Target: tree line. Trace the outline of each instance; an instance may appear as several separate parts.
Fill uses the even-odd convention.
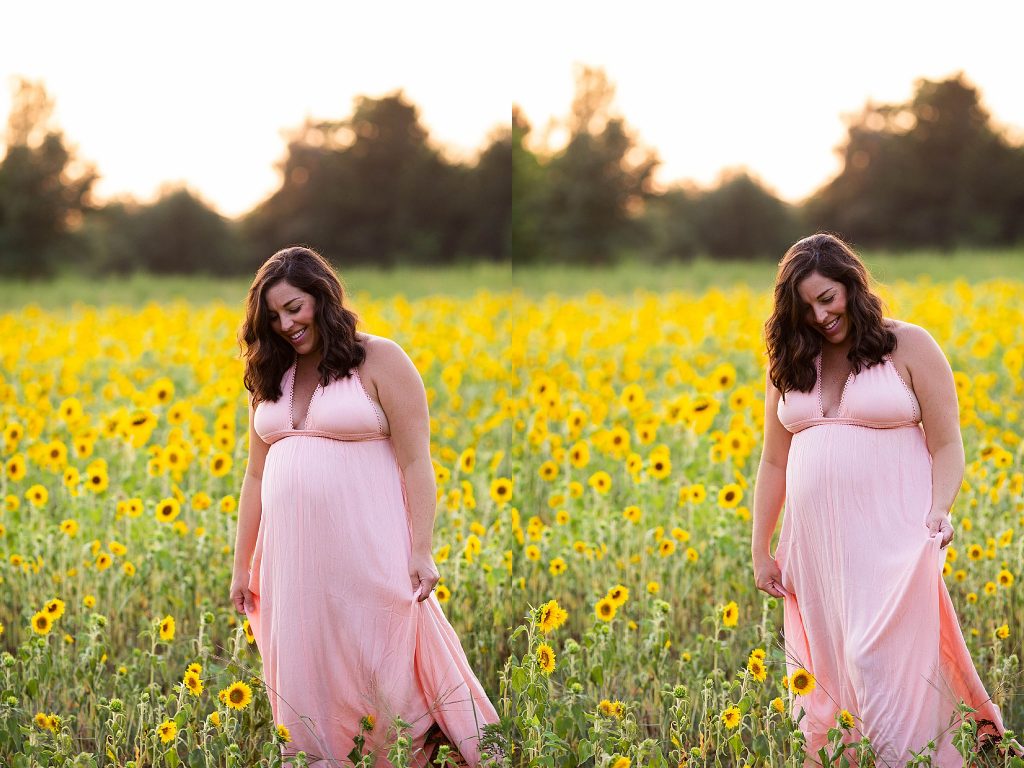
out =
[[[625,254],[651,261],[777,257],[792,240],[816,229],[836,232],[859,246],[894,249],[1007,246],[1024,241],[1024,147],[998,128],[981,104],[979,91],[962,74],[940,81],[918,80],[911,100],[897,104],[868,104],[848,120],[840,173],[799,205],[789,205],[744,169],[728,172],[710,189],[682,182],[658,191],[653,182],[659,158],[612,109],[614,88],[600,69],[579,69],[574,99],[563,126],[569,139],[557,150],[531,148],[532,127],[523,111],[513,106],[511,126],[497,128],[472,162],[450,162],[432,143],[415,107],[400,91],[380,98],[357,97],[351,116],[340,120],[306,122],[290,134],[277,191],[237,221],[223,218],[186,188],[170,189],[151,205],[120,201],[98,206],[91,197],[99,172],[78,160],[50,118],[53,104],[40,84],[19,83],[7,127],[6,152],[0,164],[0,271],[4,275],[46,276],[70,265],[96,273],[156,272],[250,273],[265,257],[284,244],[305,243],[344,263],[386,266],[484,260],[514,264],[611,262]]]
[[[644,147],[622,119],[611,112],[613,88],[600,70],[583,68],[577,73],[576,94],[566,126],[570,138],[557,152],[530,150],[531,124],[521,111],[513,110],[513,203],[512,240],[515,262],[607,262],[627,253],[644,260],[686,260],[702,255],[720,259],[779,257],[792,241],[813,231],[830,230],[863,247],[897,249],[1007,246],[1024,242],[1024,148],[995,126],[980,102],[979,91],[960,74],[942,81],[917,80],[913,97],[904,104],[869,104],[847,121],[847,135],[840,148],[843,170],[799,205],[788,205],[746,170],[727,171],[711,189],[680,182],[661,192],[653,189],[653,172],[659,163],[655,151]]]
[[[350,117],[334,121],[307,121],[289,135],[278,190],[237,221],[223,217],[187,188],[168,188],[152,205],[121,200],[98,206],[90,193],[99,176],[97,170],[76,159],[61,130],[51,125],[52,101],[41,84],[23,81],[16,88],[6,136],[6,153],[0,163],[0,275],[42,278],[68,268],[99,274],[146,272],[229,275],[250,273],[268,256],[283,245],[304,243],[350,265],[432,264],[485,260],[500,262],[510,260],[511,181],[511,130],[497,127],[472,162],[450,162],[432,142],[416,107],[399,91],[380,98],[358,97]]]

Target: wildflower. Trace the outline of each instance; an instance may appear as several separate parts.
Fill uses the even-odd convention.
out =
[[[202,692],[204,687],[198,673],[188,670],[187,670],[183,678],[183,684],[193,696],[199,696]]]
[[[222,691],[224,704],[229,707],[238,710],[244,709],[252,701],[251,687],[245,683],[240,681],[236,681]]]
[[[626,757],[618,757],[612,764],[611,768],[630,768],[631,762],[630,758]]]
[[[1010,571],[1003,569],[998,573],[997,579],[999,586],[1007,588],[1013,585],[1014,581],[1014,576]]]
[[[735,729],[740,723],[742,717],[738,706],[731,706],[723,711],[720,716],[723,723],[728,729]]]
[[[995,636],[999,639],[1008,639],[1010,632],[1008,624],[1003,624],[995,630]]]
[[[667,557],[674,553],[676,549],[675,541],[669,538],[665,538],[660,541],[658,548],[658,552],[661,557]]]
[[[361,729],[367,732],[372,732],[375,726],[375,717],[371,714],[366,714],[360,721],[360,725]]]
[[[544,644],[540,644],[536,651],[536,655],[538,663],[543,673],[549,675],[555,670],[555,654],[551,646]]]
[[[175,737],[177,733],[177,726],[173,720],[167,719],[157,727],[157,732],[162,742],[165,743],[171,742]]]
[[[283,744],[292,741],[289,729],[285,725],[280,724],[276,726],[276,737],[278,742]]]
[[[735,627],[738,622],[738,606],[735,601],[731,601],[726,604],[722,610],[722,622],[724,627]]]
[[[699,554],[697,550],[692,547],[687,548],[685,555],[688,561],[693,562],[697,562],[699,559]]]
[[[590,460],[590,455],[589,448],[586,442],[579,441],[572,446],[569,450],[569,457],[570,461],[575,468],[582,468],[586,467]]]
[[[57,620],[65,613],[65,603],[56,597],[47,603],[44,608],[45,612],[49,615],[52,620]]]
[[[642,517],[642,513],[639,507],[634,505],[630,505],[625,508],[623,515],[627,521],[635,524],[639,523]]]
[[[446,603],[450,599],[451,593],[448,587],[444,585],[439,585],[436,589],[435,594],[438,601],[442,603]]]
[[[549,570],[552,575],[558,576],[565,572],[567,565],[563,558],[558,557],[553,559],[549,565]]]
[[[799,668],[793,674],[790,679],[789,684],[790,688],[794,694],[802,696],[807,695],[815,689],[816,685],[814,677],[805,669]]]
[[[173,617],[168,615],[159,623],[159,636],[162,641],[168,642],[173,640],[175,635],[175,621]]]
[[[44,610],[36,613],[31,620],[31,626],[34,632],[40,635],[46,635],[51,631],[53,624],[53,620],[49,613]]]
[[[513,488],[512,482],[509,478],[501,477],[493,480],[490,487],[490,495],[493,501],[499,504],[505,504],[511,499]]]
[[[743,492],[739,485],[734,483],[730,483],[721,488],[718,494],[718,502],[719,506],[729,509],[736,507],[743,498]]]
[[[548,460],[541,465],[538,471],[540,478],[549,482],[557,478],[559,471],[558,465],[553,460]]]
[[[660,584],[656,581],[649,581],[646,586],[647,593],[654,595],[659,593],[660,589]]]
[[[665,456],[659,456],[651,458],[651,463],[648,469],[648,474],[657,479],[663,479],[669,476],[671,472],[671,461]]]
[[[255,642],[255,637],[250,623],[248,619],[243,621],[242,629],[248,643],[251,644]]]
[[[747,669],[753,678],[759,682],[765,682],[767,671],[763,661],[755,656],[752,655],[748,661]]]
[[[222,477],[228,474],[232,467],[232,459],[227,453],[219,452],[213,455],[210,460],[210,473],[215,477]]]
[[[853,728],[855,724],[854,717],[848,710],[844,709],[840,711],[837,717],[838,722],[841,727],[848,729]]]
[[[39,483],[30,487],[25,494],[26,499],[35,507],[39,508],[45,505],[48,500],[48,492],[46,488]]]
[[[608,622],[613,620],[617,611],[617,606],[610,598],[606,597],[598,601],[595,607],[595,613],[598,619]]]
[[[771,702],[771,707],[781,714],[784,714],[785,710],[785,705],[781,697],[775,697]]]
[[[221,723],[220,713],[217,711],[213,711],[208,717],[209,722],[215,727],[219,727]]]
[[[559,606],[557,600],[551,600],[540,607],[538,627],[542,634],[547,634],[561,626],[567,620],[568,612]]]
[[[603,699],[599,702],[598,711],[604,715],[619,718],[621,719],[625,713],[623,704],[619,701],[612,701],[607,699]]]
[[[79,529],[79,525],[77,521],[73,519],[65,519],[60,524],[60,531],[69,537],[74,537],[77,533]]]
[[[160,501],[156,507],[155,516],[158,521],[168,523],[173,521],[180,514],[180,503],[174,498],[169,497]]]
[[[608,592],[607,597],[609,599],[614,603],[616,608],[620,607],[628,601],[629,597],[629,589],[620,584],[615,586]]]
[[[102,552],[96,557],[95,565],[98,571],[106,570],[112,563],[112,558],[108,553]]]
[[[612,482],[610,475],[603,470],[596,472],[588,479],[588,483],[594,490],[603,495],[608,493],[611,488]]]

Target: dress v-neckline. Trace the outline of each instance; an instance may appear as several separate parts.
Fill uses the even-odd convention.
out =
[[[823,387],[822,384],[822,355],[820,352],[816,358],[817,372],[817,397],[820,416],[824,419],[833,419],[842,418],[841,414],[843,407],[847,390],[855,374],[852,368],[847,376],[840,394],[840,397],[836,407],[834,415],[826,417],[823,405],[822,396]]]
[[[308,423],[313,402],[318,392],[321,388],[321,384],[318,377],[317,384],[309,399],[302,424],[297,427],[294,422],[294,404],[295,388],[297,373],[298,360],[292,365],[292,370],[289,405],[289,427],[294,431],[306,429]]]

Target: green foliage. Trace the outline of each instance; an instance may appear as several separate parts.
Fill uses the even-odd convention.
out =
[[[399,92],[379,99],[359,97],[352,117],[339,121],[308,122],[292,135],[283,167],[282,187],[249,215],[244,225],[258,262],[288,243],[305,243],[349,264],[387,265],[445,263],[464,253],[495,260],[505,258],[509,213],[509,136],[499,131],[473,167],[451,164],[429,143],[427,129],[421,124],[417,108]]]
[[[842,172],[808,202],[806,214],[812,228],[834,230],[859,243],[870,245],[955,247],[962,244],[989,245],[1017,243],[1024,237],[1024,147],[1013,143],[992,125],[991,118],[981,105],[978,90],[960,74],[943,81],[918,80],[914,97],[905,104],[868,105],[849,122]]]
[[[88,270],[100,274],[129,274],[140,271],[162,274],[207,274],[214,275],[237,274],[242,267],[242,243],[234,225],[225,219],[185,188],[166,190],[159,200],[148,206],[112,203],[88,217],[84,233],[89,245]]]
[[[16,87],[7,128],[6,153],[0,164],[0,273],[10,276],[42,277],[52,274],[58,261],[67,260],[74,251],[73,225],[79,221],[88,204],[88,194],[97,177],[93,170],[78,165],[61,132],[52,127],[50,117],[53,105],[41,84],[20,80]]]

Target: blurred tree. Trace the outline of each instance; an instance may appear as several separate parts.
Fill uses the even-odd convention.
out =
[[[0,274],[36,277],[52,274],[60,262],[78,259],[75,239],[72,234],[77,228],[89,203],[89,192],[97,177],[94,170],[76,160],[72,149],[66,146],[62,132],[52,125],[51,117],[53,105],[42,84],[20,79],[15,86],[6,133],[6,152],[0,164]]]
[[[745,171],[724,172],[718,186],[700,195],[695,202],[694,216],[697,239],[703,251],[712,257],[729,259],[768,256],[779,258],[798,233],[795,215],[791,208]]]
[[[91,246],[91,269],[101,273],[113,272],[122,274],[140,271],[161,274],[199,274],[228,275],[243,271],[241,242],[233,224],[213,210],[186,188],[172,186],[164,189],[159,199],[149,206],[115,201],[88,216],[85,231]]]
[[[521,109],[514,105],[512,112],[511,147],[511,252],[514,264],[524,264],[539,260],[541,253],[541,226],[544,215],[544,196],[545,170],[537,157],[526,145],[526,137],[531,133],[531,127]]]
[[[420,123],[418,111],[400,92],[380,98],[358,97],[352,118],[340,121],[308,122],[291,137],[282,167],[283,178],[281,188],[253,211],[246,223],[247,232],[261,258],[287,244],[304,243],[317,247],[344,261],[389,266],[402,262],[432,263],[453,258],[468,220],[469,178],[462,167],[450,165],[428,141],[427,131]],[[494,159],[481,157],[488,172]]]
[[[568,123],[570,135],[567,146],[547,161],[543,200],[543,218],[540,225],[541,247],[539,255],[571,262],[587,263],[608,261],[621,243],[632,234],[631,220],[651,191],[652,174],[659,161],[653,151],[640,148],[622,118],[612,115],[611,106],[615,90],[602,70],[582,67],[576,75],[576,93]]]
[[[511,130],[502,127],[493,134],[488,145],[480,154],[474,166],[469,169],[466,187],[464,216],[466,220],[458,244],[458,251],[466,256],[497,261],[508,261],[511,257],[511,210],[513,190],[513,151]]]
[[[649,199],[645,206],[643,218],[649,240],[646,250],[654,261],[684,261],[692,259],[701,253],[703,247],[698,234],[697,211],[701,193],[694,188],[679,185]]]
[[[960,74],[943,81],[917,80],[915,96],[909,103],[890,105],[867,105],[860,114],[848,120],[848,139],[842,148],[843,166],[841,173],[808,201],[806,213],[812,228],[836,230],[860,244],[877,245],[954,247],[960,244],[1005,244],[1024,238],[1024,149],[1009,142],[1003,133],[996,130],[980,102],[978,91]]]

